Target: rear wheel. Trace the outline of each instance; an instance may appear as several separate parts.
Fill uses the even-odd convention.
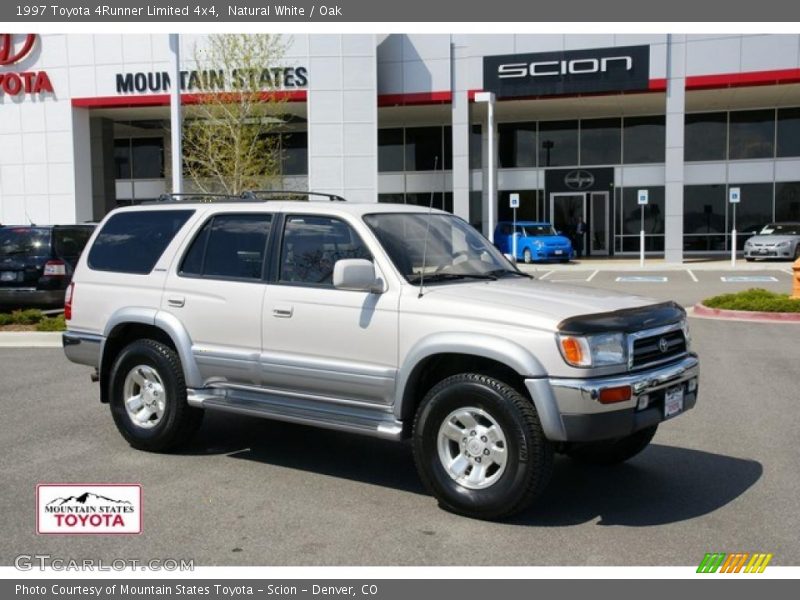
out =
[[[146,339],[135,341],[124,348],[114,362],[109,376],[111,413],[117,428],[130,445],[138,449],[157,452],[167,451],[183,444],[194,434],[201,424],[204,411],[189,406],[186,400],[187,393],[180,360],[175,350],[157,341]]]
[[[649,445],[657,430],[657,424],[636,432],[628,436],[611,440],[583,443],[577,443],[571,446],[566,450],[566,454],[576,460],[587,464],[608,465],[621,463],[635,456],[641,452]]]
[[[414,457],[421,479],[443,508],[459,514],[482,519],[496,519],[512,515],[528,507],[547,485],[552,470],[553,454],[551,445],[545,437],[532,402],[511,387],[496,379],[481,374],[460,374],[445,379],[428,392],[418,409],[413,432]]]
[[[755,260],[755,259],[750,257],[746,257],[746,261],[749,262],[754,262]]]
[[[529,248],[526,248],[523,252],[523,257],[524,263],[529,264],[532,262],[532,254]]]

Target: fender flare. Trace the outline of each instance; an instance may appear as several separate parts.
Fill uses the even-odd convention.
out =
[[[100,364],[102,364],[105,342],[117,326],[129,323],[136,323],[153,326],[165,332],[171,339],[180,358],[187,387],[202,387],[203,381],[192,352],[192,341],[187,331],[178,318],[171,314],[154,308],[134,307],[128,307],[119,310],[112,314],[106,325],[100,351]]]
[[[542,364],[530,351],[516,343],[504,338],[487,334],[463,333],[450,332],[429,335],[419,341],[411,348],[398,372],[394,406],[394,415],[398,420],[402,419],[407,385],[418,365],[431,356],[438,354],[463,354],[477,356],[497,361],[508,366],[525,378],[539,378],[547,376],[547,372]]]

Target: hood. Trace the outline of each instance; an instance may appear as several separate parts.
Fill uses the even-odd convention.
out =
[[[568,237],[560,235],[551,235],[549,236],[533,236],[529,238],[535,241],[539,240],[543,241],[546,245],[551,245],[558,246],[567,245],[571,243]]]
[[[425,288],[424,297],[429,301],[428,310],[440,309],[443,314],[465,316],[482,316],[494,321],[535,326],[554,330],[562,320],[583,315],[592,315],[659,304],[658,300],[602,289],[519,278],[505,278],[493,281],[458,282],[432,285]]]
[[[773,245],[782,242],[792,242],[797,240],[800,236],[782,235],[756,235],[747,239],[748,242]]]

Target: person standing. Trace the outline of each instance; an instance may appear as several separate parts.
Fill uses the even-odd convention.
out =
[[[585,242],[585,238],[587,231],[587,226],[582,217],[579,217],[575,226],[575,234],[574,238],[575,242],[575,250],[577,258],[581,258],[583,254]]]

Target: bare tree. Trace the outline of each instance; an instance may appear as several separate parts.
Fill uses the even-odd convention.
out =
[[[244,190],[269,188],[280,176],[281,155],[278,131],[283,124],[282,110],[285,99],[279,92],[281,88],[280,69],[275,68],[284,55],[285,45],[281,37],[275,35],[215,34],[208,37],[207,43],[195,49],[196,74],[191,75],[186,89],[194,95],[186,110],[183,135],[184,170],[196,192],[238,194]]]

